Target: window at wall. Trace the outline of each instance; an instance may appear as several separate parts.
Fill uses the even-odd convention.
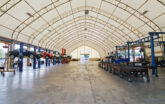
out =
[[[89,54],[89,58],[100,58],[100,56],[98,52],[94,49],[87,46],[82,46],[76,49],[71,53],[73,59],[74,58],[80,58],[80,55],[83,54]]]

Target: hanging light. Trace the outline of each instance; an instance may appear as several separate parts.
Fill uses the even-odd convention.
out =
[[[34,17],[31,13],[27,12],[26,14],[30,17]]]
[[[148,13],[150,11],[146,10],[142,13],[144,15]]]
[[[89,10],[85,10],[85,15],[88,15],[89,14]]]

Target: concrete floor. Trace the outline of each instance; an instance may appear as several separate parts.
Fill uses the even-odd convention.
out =
[[[51,67],[46,69],[26,70],[22,73],[17,72],[15,76],[11,73],[6,74],[4,78],[0,75],[0,104],[165,104],[165,73],[163,72],[161,73],[159,78],[154,78],[156,77],[151,76],[151,83],[144,83],[142,79],[135,80],[134,82],[130,83],[101,69],[97,67],[97,62],[91,62],[87,65],[88,64],[80,64],[77,62],[73,62],[65,65],[56,65],[55,67]]]

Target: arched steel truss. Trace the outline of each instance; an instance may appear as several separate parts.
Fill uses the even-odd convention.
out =
[[[106,55],[105,51],[101,49],[95,47],[97,46],[88,44],[86,45],[85,46],[86,46],[90,47],[97,51],[99,53],[100,57],[104,57],[102,56]],[[68,54],[72,54],[70,53],[72,52],[76,49],[82,46],[84,46],[84,45],[83,43],[78,43],[80,44],[73,45],[73,46],[69,48],[68,53]]]
[[[120,0],[102,0],[99,8],[92,7],[87,5],[72,9],[72,1],[75,1],[73,0],[62,0],[53,1],[51,0],[51,3],[41,8],[40,10],[36,11],[30,4],[27,0],[8,0],[8,2],[7,2],[0,7],[0,17],[2,16],[14,7],[16,6],[21,2],[25,2],[29,7],[35,11],[33,15],[33,17],[29,17],[22,22],[18,27],[14,29],[12,35],[12,39],[18,40],[20,35],[24,35],[29,38],[27,43],[34,44],[34,41],[38,41],[38,46],[43,46],[51,48],[55,48],[56,47],[60,48],[64,47],[69,49],[70,47],[78,42],[84,38],[84,34],[88,35],[83,41],[85,40],[91,42],[92,45],[96,44],[100,47],[104,47],[98,49],[104,49],[105,51],[109,51],[109,48],[114,48],[115,45],[123,44],[124,42],[133,40],[136,38],[140,38],[144,37],[145,34],[142,33],[137,29],[141,27],[137,28],[131,25],[121,18],[116,16],[112,13],[107,12],[101,9],[101,5],[103,2],[121,9],[131,15],[127,18],[127,19],[131,17],[132,15],[145,24],[140,27],[145,26],[146,25],[154,31],[161,31],[160,27],[146,16],[139,12],[138,10],[139,9],[145,5],[148,1],[149,0],[144,0],[144,1],[137,10],[132,7],[126,4]],[[56,10],[58,14],[59,15],[55,17],[51,20],[47,21],[47,20],[43,18],[43,15],[47,15],[51,10]],[[62,14],[59,13],[58,8],[59,7],[69,2],[71,10],[66,12]],[[30,25],[34,23],[39,19],[45,20],[45,24],[37,29],[35,29]],[[86,10],[90,10],[89,11],[94,13],[98,15],[96,17],[95,17],[88,15],[83,15],[76,17],[74,16],[77,14]],[[31,28],[34,32],[32,34],[28,35],[27,35],[21,32],[27,28],[27,27]],[[103,16],[108,19],[107,21],[98,18],[98,16],[99,15]],[[120,26],[116,26],[108,22],[110,20],[111,20],[118,24]],[[54,24],[59,23],[57,22],[62,21],[62,24],[58,25],[54,28]],[[48,28],[52,29],[47,34],[43,34],[44,31],[50,29]],[[64,19],[69,18],[67,17],[71,16],[74,18],[67,20],[69,21],[64,21]],[[164,2],[161,0],[156,0],[158,1],[164,5]],[[127,29],[128,33],[124,32],[123,29]],[[21,21],[19,19],[11,16],[19,21]],[[83,29],[87,28],[87,31],[83,30]],[[71,50],[76,47],[76,46],[71,49],[69,50]],[[128,34],[132,33],[131,36]],[[75,35],[79,34],[79,36]],[[133,38],[132,34],[134,34]],[[111,38],[110,40],[107,38]],[[40,39],[36,39],[39,38],[40,36]]]

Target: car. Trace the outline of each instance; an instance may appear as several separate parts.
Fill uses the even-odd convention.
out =
[[[27,50],[24,50],[23,53],[24,57],[28,57],[32,59],[35,58],[40,59],[42,56],[42,54],[38,52],[31,51]],[[13,59],[17,57],[20,57],[21,55],[19,50],[14,50],[9,52],[9,57],[11,57]]]
[[[61,62],[62,64],[67,63],[69,63],[71,59],[71,56],[65,55],[64,55]]]
[[[9,52],[9,57],[13,59],[16,57],[20,57],[20,53],[19,50],[14,50]]]
[[[38,59],[42,58],[42,53],[38,52],[36,52],[34,57]]]
[[[57,63],[61,62],[60,61],[60,55],[54,55],[54,57]]]
[[[43,53],[42,57],[48,59],[53,59],[54,57],[54,55],[50,53],[46,52],[43,52]]]
[[[24,57],[28,57],[32,59],[36,57],[35,56],[36,53],[32,51],[27,50],[23,50],[23,53]]]
[[[26,57],[24,56],[32,58],[33,60],[33,58],[40,59],[42,57],[42,53],[38,52],[37,52],[26,50],[25,49],[23,53],[24,57]]]

